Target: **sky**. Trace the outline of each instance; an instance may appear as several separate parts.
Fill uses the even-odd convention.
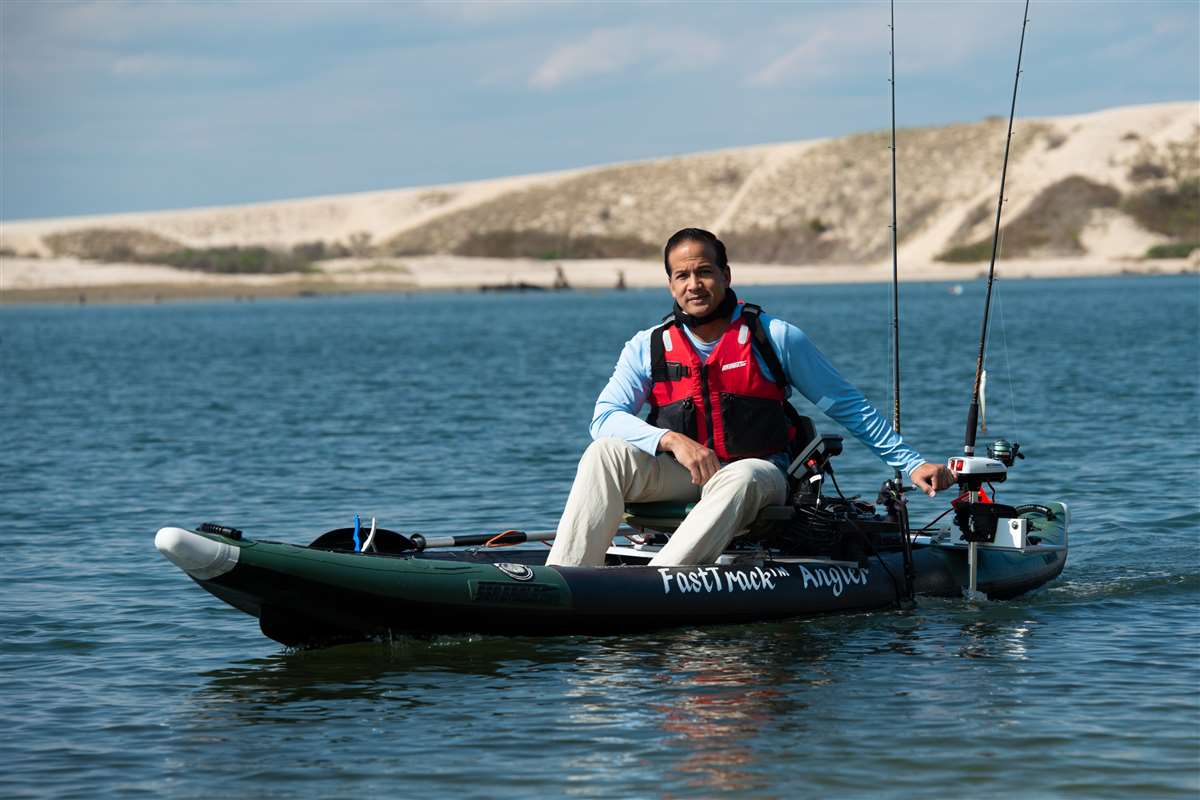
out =
[[[67,2],[0,0],[0,220],[222,205],[463,181],[883,129],[890,125],[888,4],[884,2],[655,3],[549,2]],[[1118,2],[1036,0],[1030,7],[1017,116],[1067,115],[1129,104],[1200,99],[1200,1]],[[1008,113],[1021,26],[1021,2],[898,2],[896,6],[896,114],[901,128],[967,121]]]

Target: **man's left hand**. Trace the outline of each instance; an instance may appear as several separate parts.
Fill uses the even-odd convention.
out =
[[[924,463],[912,471],[911,476],[913,483],[930,497],[935,496],[936,492],[956,485],[957,480],[955,474],[948,468],[942,464]]]

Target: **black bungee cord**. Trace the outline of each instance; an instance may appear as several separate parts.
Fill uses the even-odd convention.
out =
[[[903,608],[907,596],[896,577],[892,572],[871,540],[869,535],[860,527],[849,513],[843,518],[852,526],[859,537],[865,543],[893,584],[897,605]],[[840,488],[831,465],[828,469],[828,474],[839,497],[847,506],[852,508],[853,501],[847,498]]]

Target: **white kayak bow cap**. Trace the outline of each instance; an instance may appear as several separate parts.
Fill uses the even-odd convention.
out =
[[[175,527],[164,527],[157,532],[155,539],[156,549],[166,558],[193,577],[202,580],[218,577],[232,570],[238,562],[239,549],[226,543],[217,542],[188,530]]]

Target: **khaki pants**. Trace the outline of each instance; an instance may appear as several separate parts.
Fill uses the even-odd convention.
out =
[[[673,501],[698,502],[661,551],[649,562],[654,566],[712,564],[736,534],[744,530],[765,506],[785,502],[787,482],[778,466],[761,459],[742,459],[723,466],[702,488],[692,484],[689,471],[667,454],[652,456],[619,439],[607,438],[594,441],[583,454],[546,565],[573,566],[600,566],[621,521],[625,502]]]

